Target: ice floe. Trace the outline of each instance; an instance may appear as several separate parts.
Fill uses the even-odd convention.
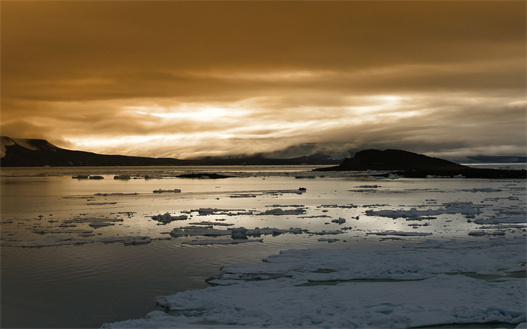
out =
[[[341,230],[324,230],[320,231],[306,231],[307,234],[318,235],[334,235],[341,234],[344,232]]]
[[[250,236],[254,237],[258,237],[262,235],[272,235],[274,236],[286,233],[298,234],[302,234],[303,230],[300,228],[296,228],[282,229],[265,227],[263,228],[256,227],[252,229],[248,229],[244,227],[230,228],[226,230],[215,229],[211,226],[190,226],[179,228],[175,228],[169,233],[172,237],[176,238],[188,236],[230,236],[234,239],[246,239]]]
[[[473,236],[504,236],[506,233],[503,231],[491,231],[493,232],[485,231],[472,231],[468,233],[468,235]]]
[[[257,195],[255,194],[233,194],[235,195],[230,195],[230,198],[256,198]]]
[[[197,209],[191,210],[191,212],[197,212],[200,216],[217,215],[235,216],[242,215],[250,215],[254,212],[250,211],[246,211],[245,209],[228,209],[208,208],[201,208]]]
[[[123,219],[119,217],[111,218],[103,217],[105,218],[97,218],[89,217],[87,218],[76,218],[64,221],[64,224],[81,223],[88,223],[89,226],[93,228],[98,228],[102,227],[115,225],[115,222],[123,222]]]
[[[376,216],[394,218],[419,218],[423,216],[434,216],[444,214],[454,214],[459,213],[464,215],[468,217],[472,217],[480,213],[480,209],[476,207],[470,202],[457,202],[446,204],[446,208],[432,209],[418,209],[414,207],[408,210],[400,209],[402,210],[366,210],[365,214],[369,216]]]
[[[163,328],[174,327],[197,328],[275,327],[350,328],[407,328],[433,325],[500,323],[523,326],[526,321],[525,238],[480,242],[441,242],[431,241],[403,248],[378,250],[360,249],[329,250],[323,249],[288,250],[266,258],[260,264],[238,264],[226,266],[207,280],[213,286],[199,290],[191,290],[160,298],[157,303],[166,308],[167,312],[155,311],[140,319],[105,324],[101,328]]]
[[[152,216],[151,218],[154,220],[161,222],[162,224],[166,224],[172,222],[172,221],[176,221],[187,220],[189,216],[185,215],[174,216],[167,212],[167,213]]]
[[[339,241],[341,239],[333,238],[319,238],[318,241],[321,242],[326,242],[331,243]]]
[[[298,215],[305,214],[306,212],[305,208],[288,209],[274,208],[272,209],[266,210],[257,214],[258,215],[272,215],[276,216],[293,215]]]
[[[190,222],[189,225],[195,225],[214,226],[232,226],[235,224],[229,223],[225,223],[221,221],[213,221],[215,222],[209,221],[202,221],[200,222]]]
[[[346,221],[346,219],[339,217],[341,218],[335,219],[334,219],[330,222],[336,223],[340,225],[345,223]]]
[[[492,224],[513,223],[527,223],[527,217],[525,216],[512,216],[514,217],[493,218],[485,218],[473,220],[477,224]]]
[[[154,190],[153,193],[181,193],[181,189],[156,189],[158,190]]]
[[[377,235],[402,236],[425,236],[432,235],[432,233],[426,232],[409,232],[399,231],[387,230],[389,231],[373,232],[369,232],[365,234],[370,235]]]

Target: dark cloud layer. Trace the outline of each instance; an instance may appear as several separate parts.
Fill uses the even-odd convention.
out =
[[[2,1],[1,6],[1,48],[2,134],[50,139],[66,145],[95,151],[144,155],[190,157],[196,155],[272,152],[296,145],[319,145],[323,150],[371,147],[397,147],[433,154],[468,153],[516,154],[525,152],[526,28],[526,3],[522,1],[341,1],[330,2],[120,1]],[[148,148],[137,145],[150,143]]]

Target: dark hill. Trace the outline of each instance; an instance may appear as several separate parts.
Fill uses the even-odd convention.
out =
[[[124,166],[174,165],[181,165],[185,161],[176,159],[162,158],[154,158],[112,155],[104,155],[88,152],[68,150],[60,148],[42,139],[13,139],[3,136],[1,138],[2,156],[0,161],[1,167],[26,167],[49,166],[113,166],[117,165]]]
[[[1,145],[1,152],[0,167],[30,167],[53,166],[161,166],[220,165],[295,165],[306,164],[319,165],[336,164],[335,160],[304,157],[289,159],[273,159],[262,157],[224,158],[210,158],[190,160],[184,160],[169,158],[157,158],[115,155],[105,155],[88,152],[63,149],[56,146],[43,139],[14,139],[4,136],[0,137]]]
[[[358,152],[353,158],[348,158],[343,161],[341,165],[334,167],[316,169],[316,171],[364,171],[368,170],[391,171],[397,172],[397,174],[406,177],[427,177],[428,175],[439,176],[450,176],[461,175],[468,178],[526,178],[527,175],[525,170],[511,170],[483,169],[473,168],[455,163],[442,159],[430,157],[423,155],[401,150],[389,150],[384,151],[376,150],[366,150]]]
[[[339,170],[426,170],[431,169],[440,170],[458,170],[467,167],[445,160],[431,157],[406,151],[389,149],[383,151],[371,149],[358,152],[353,158],[345,159],[341,165]]]

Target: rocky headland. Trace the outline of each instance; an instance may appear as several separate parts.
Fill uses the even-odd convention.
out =
[[[317,171],[387,171],[390,173],[382,174],[387,176],[391,173],[395,173],[399,176],[413,178],[423,178],[432,176],[445,177],[486,178],[527,178],[526,170],[513,170],[491,169],[474,168],[445,160],[402,150],[389,149],[384,151],[371,149],[357,152],[353,158],[346,158],[339,166],[314,169]]]

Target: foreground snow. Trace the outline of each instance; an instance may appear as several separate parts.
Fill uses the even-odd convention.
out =
[[[445,242],[429,241],[404,248],[387,250],[313,250],[289,250],[269,257],[259,264],[243,264],[227,266],[208,280],[212,287],[184,292],[162,298],[157,302],[169,312],[153,311],[144,318],[103,325],[103,328],[156,328],[179,327],[191,328],[244,326],[249,327],[383,328],[405,328],[445,324],[487,323],[491,322],[515,324],[524,328],[526,320],[525,238],[510,239],[492,239],[480,242]]]

